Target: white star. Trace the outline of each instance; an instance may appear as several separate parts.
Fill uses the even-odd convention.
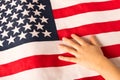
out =
[[[8,44],[13,43],[14,43],[14,41],[15,37],[10,36],[10,38],[8,40],[7,38]]]
[[[29,32],[32,34],[32,37],[39,37],[38,33],[39,34],[40,33],[35,30],[33,32]]]
[[[2,38],[7,37],[8,37],[8,35],[9,31],[5,31],[5,29],[2,34],[1,32]]]
[[[37,6],[39,7],[40,10],[45,10],[46,5],[41,4]]]
[[[18,22],[18,26],[19,25],[24,23],[24,19],[20,18],[17,22]]]
[[[14,13],[11,17],[13,18],[11,19],[17,19],[18,18],[18,14]]]
[[[7,14],[5,15],[12,14],[12,10],[10,9],[8,9],[5,13]]]
[[[44,34],[44,37],[48,37],[46,36],[51,37],[50,33],[51,34],[53,32],[48,32],[46,29],[45,32],[41,32]]]
[[[30,8],[33,9],[34,9],[34,5],[30,3],[27,5],[29,10]]]
[[[25,9],[22,13],[24,15],[22,16],[29,15],[29,11]]]
[[[6,24],[7,28],[8,29],[13,27],[13,22],[8,22],[10,23]]]
[[[0,13],[0,18],[2,18],[2,13]]]
[[[29,18],[27,18],[31,21],[29,22],[36,22],[36,18],[32,16]]]
[[[0,20],[2,23],[6,23],[7,22],[7,18],[5,17],[4,16],[2,20]]]
[[[35,13],[34,14],[39,16],[41,13],[41,12],[37,10],[33,12]]]
[[[12,6],[16,6],[16,1],[12,1],[13,2],[9,4]]]
[[[20,35],[18,35],[20,39],[20,40],[25,39],[26,39],[26,34],[28,33],[24,33],[22,31]]]
[[[47,19],[48,21],[48,18],[46,18],[43,16],[44,17],[40,18],[42,21],[42,23],[48,23]]]
[[[2,6],[0,8],[1,11],[6,9],[6,5],[2,4]]]
[[[25,0],[21,0],[21,3],[27,3],[27,1]]]
[[[39,23],[35,26],[37,26],[37,30],[41,29],[42,31],[44,26],[45,25],[42,25]]]
[[[30,25],[27,23],[24,27],[26,32],[26,30],[31,30],[31,25]]]
[[[38,0],[33,0],[33,3],[38,3]]]
[[[19,33],[19,29],[21,28],[16,27],[12,30],[13,32],[13,34]]]
[[[0,39],[0,46],[3,46],[3,42],[5,41],[1,41]]]
[[[0,27],[0,31],[2,31],[2,27]]]
[[[22,7],[24,6],[18,5],[16,8],[17,11],[22,10],[23,10]]]

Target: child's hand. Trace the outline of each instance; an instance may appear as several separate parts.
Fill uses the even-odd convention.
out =
[[[72,34],[73,41],[72,39],[64,38],[63,37],[63,42],[66,44],[60,44],[59,46],[60,50],[71,53],[71,54],[75,56],[76,57],[69,57],[59,56],[59,59],[62,60],[72,62],[77,63],[88,68],[96,70],[96,67],[97,69],[99,65],[100,67],[100,65],[106,58],[104,56],[102,51],[100,47],[101,47],[100,43],[99,43],[95,37],[96,36],[91,36],[89,40],[90,40],[90,43],[86,41],[74,34]]]

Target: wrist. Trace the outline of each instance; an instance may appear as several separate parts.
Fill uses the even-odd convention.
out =
[[[94,70],[98,72],[103,72],[103,69],[106,69],[106,65],[110,64],[111,63],[106,57],[102,56],[100,57],[99,55],[98,60],[95,66]]]
[[[103,76],[106,80],[114,80],[112,79],[117,80],[119,80],[120,78],[120,72],[118,68],[109,60],[108,60],[105,56],[103,60],[100,61],[102,61],[100,65],[96,70],[99,74]]]

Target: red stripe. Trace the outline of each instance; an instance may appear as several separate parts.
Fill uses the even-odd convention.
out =
[[[74,33],[75,34],[80,35],[78,36],[83,36],[92,34],[96,34],[108,32],[116,31],[120,31],[120,21],[114,21],[110,22],[98,23],[86,25],[78,27],[71,28],[67,29],[58,30],[59,39],[62,39],[62,37],[66,37],[70,38],[70,35]]]
[[[68,7],[60,9],[53,10],[54,17],[55,19],[60,18],[66,17],[78,14],[87,12],[96,11],[100,11],[109,10],[116,9],[120,8],[120,1],[110,1],[108,2],[101,2],[87,3],[80,4]]]
[[[87,77],[79,79],[74,79],[77,80],[106,80],[101,76],[94,76],[92,77]]]
[[[0,66],[0,77],[1,77],[14,74],[20,72],[27,70],[33,69],[36,68],[40,68],[51,67],[55,67],[68,65],[73,64],[73,63],[61,61],[62,60],[58,60],[58,55],[39,55],[37,56],[33,56],[21,59],[7,64],[1,65]]]
[[[119,57],[120,55],[120,44],[112,46],[102,47],[102,48],[104,55],[109,58]]]
[[[20,72],[36,68],[40,68],[51,67],[56,67],[70,65],[74,63],[66,62],[58,60],[58,55],[39,55],[37,56],[33,56],[21,59],[7,64],[1,65],[0,66],[0,77],[1,77],[14,74]],[[110,46],[102,48],[104,53],[106,54],[104,55],[110,58],[112,58],[120,56],[120,45],[113,45],[115,46]],[[72,56],[69,54],[63,54],[66,56]]]

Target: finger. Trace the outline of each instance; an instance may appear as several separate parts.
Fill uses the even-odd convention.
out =
[[[64,36],[63,41],[66,45],[67,45],[76,49],[77,49],[81,46],[80,45],[71,39],[65,38]]]
[[[97,38],[93,35],[93,36],[90,37],[90,40],[92,44],[97,46],[101,47],[101,45]]]
[[[71,37],[79,43],[79,44],[84,46],[85,45],[89,45],[87,42],[78,36],[74,34],[72,34]]]
[[[61,60],[70,62],[77,63],[77,59],[74,57],[69,57],[59,56],[58,58]]]
[[[74,48],[67,46],[63,44],[60,44],[59,47],[60,50],[67,52],[75,56],[77,56],[76,50]]]

